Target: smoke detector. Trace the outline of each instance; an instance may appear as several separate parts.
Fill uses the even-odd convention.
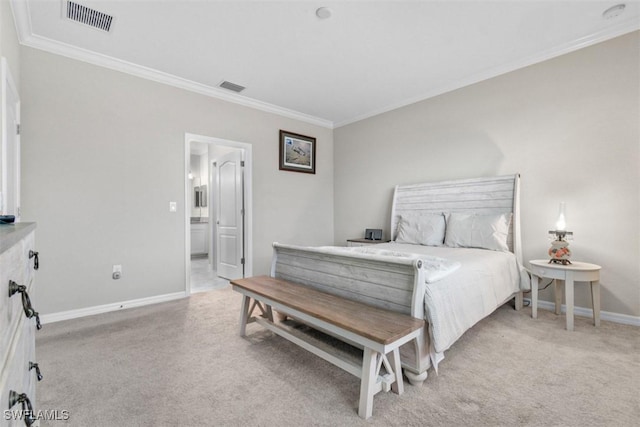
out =
[[[327,7],[321,7],[315,10],[317,11],[315,12],[316,16],[320,19],[327,19],[331,17],[332,15],[332,9],[331,9]]]
[[[68,19],[94,28],[102,31],[109,32],[114,19],[113,16],[107,14],[88,7],[73,1],[67,0],[64,4],[64,16]]]
[[[616,5],[611,7],[605,10],[602,15],[604,19],[612,19],[620,15],[625,11],[626,5],[624,4],[618,4]]]

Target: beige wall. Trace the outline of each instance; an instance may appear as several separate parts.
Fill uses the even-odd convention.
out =
[[[37,305],[40,313],[51,313],[183,291],[185,270],[184,142],[185,132],[253,144],[253,253],[255,274],[269,273],[272,241],[314,245],[330,244],[333,239],[333,136],[331,130],[207,97],[74,60],[26,47],[22,49],[23,183],[23,221],[38,221],[37,240],[42,262],[38,277]],[[317,175],[278,171],[278,129],[317,137]],[[112,264],[122,264],[123,279],[111,280]],[[178,213],[169,213],[169,201],[178,201]]]
[[[0,1],[0,56],[5,57],[7,60],[11,73],[16,85],[20,87],[20,46],[17,40],[17,36],[11,8],[9,1],[4,1]]]
[[[640,33],[637,32],[449,93],[334,130],[335,154],[335,243],[340,244],[350,237],[361,237],[365,227],[384,228],[388,236],[393,185],[449,179],[519,173],[522,177],[522,208],[524,259],[545,258],[548,246],[547,231],[553,228],[560,201],[566,201],[568,228],[576,234],[571,246],[575,259],[602,265],[602,310],[636,316],[640,316],[640,168],[639,95]],[[579,286],[576,292],[576,305],[590,308],[587,286]],[[542,294],[542,299],[553,300],[550,288]]]

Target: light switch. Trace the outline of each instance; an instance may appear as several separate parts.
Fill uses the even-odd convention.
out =
[[[170,202],[169,205],[169,211],[172,212],[176,212],[177,210],[177,202]]]

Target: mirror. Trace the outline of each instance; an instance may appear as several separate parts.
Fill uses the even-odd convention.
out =
[[[197,207],[207,207],[207,186],[205,185],[201,185],[199,186],[195,186],[194,189],[194,199],[195,203],[194,206]]]
[[[192,221],[199,222],[204,222],[208,221],[209,215],[209,211],[208,207],[209,201],[209,173],[208,160],[209,162],[208,147],[206,144],[196,145],[193,141],[190,148],[191,150],[188,174],[189,172],[190,191],[189,200]]]

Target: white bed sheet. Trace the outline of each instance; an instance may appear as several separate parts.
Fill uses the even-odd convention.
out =
[[[521,289],[521,269],[513,253],[481,249],[437,247],[390,242],[375,245],[376,249],[444,258],[453,262],[458,262],[462,265],[450,274],[432,283],[426,283],[425,302],[425,318],[429,323],[432,359],[435,368],[442,357],[442,353],[446,350],[470,328],[480,320],[489,315],[510,296]]]

